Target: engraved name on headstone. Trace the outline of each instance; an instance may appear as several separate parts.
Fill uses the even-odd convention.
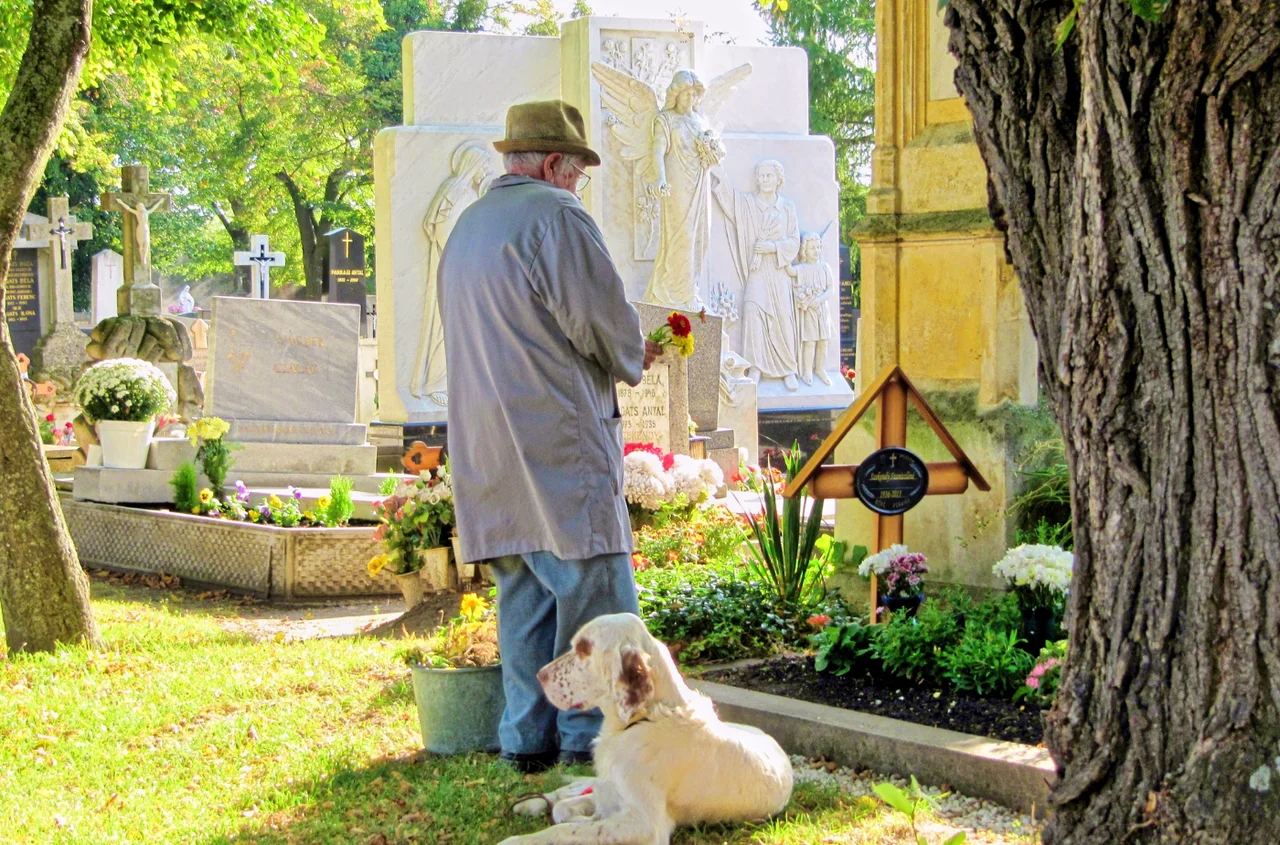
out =
[[[635,389],[623,384],[618,385],[618,402],[623,421],[622,426],[625,443],[652,443],[665,451],[671,451],[671,399],[669,373],[669,365],[656,362],[645,374],[640,384]]]
[[[31,356],[42,333],[41,310],[37,276],[38,260],[38,250],[22,248],[13,251],[6,285],[5,314],[15,352]]]

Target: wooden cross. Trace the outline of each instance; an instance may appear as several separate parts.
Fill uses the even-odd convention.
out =
[[[159,288],[153,283],[151,252],[150,213],[172,211],[171,194],[150,192],[148,167],[140,165],[130,165],[121,168],[122,191],[103,194],[101,210],[122,213],[122,241],[124,281],[117,293],[119,314],[144,316],[159,314],[160,308]]]
[[[287,256],[281,252],[269,252],[268,235],[252,235],[250,250],[234,252],[234,263],[239,266],[251,266],[250,298],[269,299],[270,286],[269,271],[272,266],[285,266]]]
[[[834,428],[782,494],[786,497],[798,496],[807,485],[815,498],[857,498],[876,513],[872,554],[903,542],[903,514],[927,495],[951,495],[965,493],[971,480],[980,491],[990,491],[990,486],[949,433],[928,403],[897,365],[887,366],[837,421]],[[867,458],[863,465],[822,465],[874,402],[876,407],[875,431],[878,451]],[[925,463],[906,450],[907,410],[909,400],[955,460],[951,462]],[[870,606],[873,623],[878,621],[878,585],[874,572],[870,579]],[[891,472],[866,471],[886,465]]]

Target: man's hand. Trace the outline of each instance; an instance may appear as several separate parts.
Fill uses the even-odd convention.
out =
[[[661,345],[649,339],[645,339],[645,351],[643,369],[647,371],[656,358],[660,357],[663,353],[663,349]]]

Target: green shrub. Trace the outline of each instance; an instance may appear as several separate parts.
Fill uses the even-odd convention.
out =
[[[1010,696],[1021,687],[1032,665],[1032,657],[1018,645],[1022,642],[1015,630],[1000,632],[984,628],[971,622],[958,644],[942,653],[939,660],[942,670],[942,675],[953,688],[961,692],[971,692],[982,695]]]
[[[190,461],[183,461],[174,473],[169,482],[170,486],[174,488],[174,508],[176,512],[189,514],[200,510],[198,473],[194,463]]]
[[[726,508],[717,505],[680,514],[664,505],[655,515],[652,524],[642,528],[635,533],[635,552],[641,560],[639,566],[698,565],[736,563],[741,561],[746,535],[742,521]]]
[[[870,626],[856,619],[843,624],[833,623],[827,625],[810,639],[815,649],[815,668],[817,672],[830,671],[837,676],[845,675],[855,668],[869,667],[868,653],[874,639],[882,630],[882,626]]]
[[[958,616],[955,610],[935,600],[926,599],[913,618],[904,614],[895,614],[891,621],[869,645],[868,654],[878,662],[886,673],[908,681],[918,682],[939,676],[941,656],[960,640],[962,633]]]
[[[354,511],[354,507],[351,496],[354,485],[352,480],[339,475],[333,477],[330,481],[328,501],[323,509],[317,508],[318,521],[327,526],[332,527],[346,525],[349,521]]]
[[[1037,442],[1031,446],[1023,457],[1017,470],[1021,491],[1009,507],[1009,512],[1016,520],[1015,545],[1028,544],[1056,545],[1068,550],[1073,549],[1069,467],[1066,461],[1064,441],[1060,436]]]
[[[782,602],[790,604],[814,600],[825,591],[825,575],[831,564],[830,555],[815,554],[815,546],[821,527],[823,499],[811,499],[811,511],[808,519],[802,519],[803,494],[784,500],[781,514],[778,513],[776,497],[779,492],[770,476],[763,496],[764,510],[763,518],[752,518],[751,525],[754,542],[749,544],[753,557],[749,564],[753,574],[769,586]],[[803,466],[803,456],[796,441],[792,450],[782,452],[787,483],[792,482]]]
[[[1044,707],[1052,705],[1058,691],[1062,669],[1067,653],[1067,639],[1050,643],[1044,647],[1021,687],[1013,695],[1013,701],[1028,699]]]

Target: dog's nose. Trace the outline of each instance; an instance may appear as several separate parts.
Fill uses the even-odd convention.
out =
[[[548,667],[544,667],[538,671],[536,677],[540,684],[545,684],[547,680],[548,674]]]

